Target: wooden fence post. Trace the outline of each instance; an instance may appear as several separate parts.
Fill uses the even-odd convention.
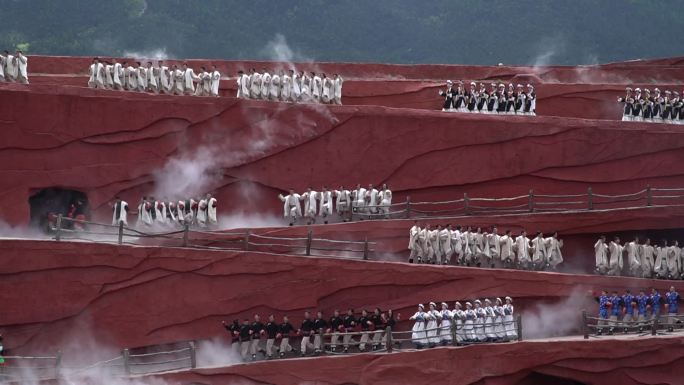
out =
[[[368,238],[366,236],[364,242],[363,258],[364,260],[368,260],[369,250]]]
[[[655,336],[657,333],[658,324],[659,324],[660,315],[659,313],[654,317],[651,331],[651,335]]]
[[[306,246],[306,250],[305,254],[306,256],[310,256],[311,254],[312,236],[312,231],[313,230],[309,229],[307,235]]]
[[[530,189],[529,192],[528,204],[529,208],[529,212],[534,212],[534,193],[532,189]]]
[[[248,251],[249,249],[249,244],[250,230],[247,230],[245,234],[244,241],[244,247],[245,251]]]
[[[391,353],[393,348],[392,332],[391,327],[387,326],[385,330],[386,330],[386,349],[388,353]]]
[[[466,193],[464,193],[464,211],[466,215],[469,215],[469,201],[468,194]]]
[[[522,323],[522,316],[518,314],[516,317],[517,327],[517,341],[521,341],[523,340],[523,336],[522,334],[523,330]]]
[[[184,226],[183,241],[182,247],[187,247],[188,245],[189,227],[190,226],[186,223]]]
[[[588,339],[589,337],[588,325],[587,322],[588,322],[587,317],[587,312],[586,310],[582,310],[582,330],[584,339]]]
[[[123,228],[124,226],[123,221],[119,221],[118,232],[118,244],[121,245],[123,241]]]
[[[652,206],[652,190],[650,185],[647,185],[646,194],[647,192],[647,206]]]
[[[130,362],[130,353],[129,349],[125,349],[122,351],[124,370],[127,376],[131,374]]]
[[[61,350],[58,350],[55,359],[55,377],[58,379],[62,378],[61,377],[61,370],[62,354]]]
[[[407,196],[406,199],[406,219],[412,218],[411,217],[411,205],[410,196]]]
[[[587,191],[588,197],[588,210],[593,210],[593,200],[592,189],[590,186]]]
[[[60,241],[61,239],[61,234],[62,218],[62,214],[59,214],[57,218],[56,227],[56,235],[55,237],[56,241]]]
[[[197,367],[196,354],[196,346],[194,341],[190,341],[189,344],[190,350],[190,354],[191,368],[193,368],[193,369]]]

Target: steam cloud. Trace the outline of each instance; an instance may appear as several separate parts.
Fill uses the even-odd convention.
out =
[[[560,336],[567,336],[580,329],[581,324],[580,315],[581,309],[585,307],[587,300],[586,292],[579,289],[575,289],[568,298],[559,303],[553,304],[538,304],[530,309],[525,309],[522,319],[523,325],[523,334],[525,338],[544,338]]]

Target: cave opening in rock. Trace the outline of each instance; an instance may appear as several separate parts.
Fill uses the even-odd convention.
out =
[[[85,220],[89,212],[88,201],[87,195],[80,191],[55,187],[51,187],[36,191],[29,197],[30,213],[30,221],[31,225],[42,229],[49,230],[51,223],[54,225],[55,218],[60,214],[65,217]],[[64,228],[72,228],[72,223],[64,222]]]
[[[516,383],[516,385],[588,385],[582,382],[574,380],[536,372],[533,371],[523,378]]]

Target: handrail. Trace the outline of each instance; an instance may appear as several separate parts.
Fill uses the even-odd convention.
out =
[[[676,314],[662,314],[659,312],[647,314],[639,321],[640,315],[635,311],[626,314],[631,318],[627,321],[618,319],[618,316],[612,315],[607,318],[588,316],[586,310],[582,310],[581,315],[583,336],[585,340],[591,337],[598,338],[605,335],[612,335],[613,333],[628,334],[653,335],[684,332],[684,327],[680,321],[684,321],[684,317]],[[670,322],[671,318],[678,322]]]

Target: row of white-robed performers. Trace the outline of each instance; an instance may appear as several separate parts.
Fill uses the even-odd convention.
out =
[[[456,264],[467,266],[510,268],[514,268],[530,270],[556,270],[563,261],[562,251],[563,241],[557,237],[559,233],[555,232],[547,238],[539,231],[533,239],[528,238],[524,229],[516,238],[509,229],[503,235],[499,235],[497,227],[493,226],[489,232],[480,227],[470,227],[452,226],[451,224],[432,226],[428,224],[422,226],[416,221],[409,232],[409,241],[408,248],[410,252],[409,263],[451,264],[452,256],[456,256]]]
[[[503,83],[492,82],[488,91],[484,83],[480,83],[478,88],[476,82],[471,82],[469,90],[465,90],[462,81],[457,81],[455,88],[452,80],[447,80],[445,89],[439,90],[439,95],[444,98],[442,111],[453,112],[534,116],[536,115],[536,95],[533,85],[527,84],[525,88],[520,84],[514,85],[510,82],[507,89]]]
[[[16,51],[15,55],[10,54],[6,49],[0,56],[0,82],[16,82],[24,84],[29,84],[28,77],[28,58],[23,54],[21,50]]]
[[[478,299],[472,302],[465,302],[465,309],[459,301],[454,304],[454,310],[450,310],[446,301],[440,304],[441,309],[439,311],[435,302],[431,302],[427,311],[423,304],[419,304],[416,313],[409,318],[415,322],[412,329],[412,342],[419,348],[451,344],[454,340],[458,344],[465,344],[481,342],[495,342],[508,341],[517,339],[517,327],[514,314],[513,300],[509,297],[505,297],[505,304],[499,297],[494,300],[484,299],[484,303]]]
[[[180,226],[191,225],[196,225],[200,227],[208,227],[218,223],[217,216],[217,199],[210,194],[206,194],[204,197],[190,198],[183,200],[158,200],[153,197],[143,197],[137,207],[137,227],[151,227],[157,225],[176,225]],[[127,202],[117,198],[112,207],[113,211],[112,224],[118,226],[120,222],[128,226],[128,215],[133,214],[130,210]]]
[[[291,226],[301,217],[306,218],[308,224],[315,223],[317,216],[323,218],[324,224],[328,222],[334,211],[345,221],[349,219],[349,215],[352,211],[356,214],[373,218],[389,218],[389,210],[392,203],[392,191],[388,188],[387,184],[383,184],[379,190],[371,184],[366,189],[359,184],[354,190],[349,190],[342,186],[337,190],[330,190],[324,186],[320,192],[314,190],[310,187],[302,194],[297,193],[291,188],[288,195],[279,194],[279,198],[283,203],[283,215]],[[303,215],[300,202],[304,201],[304,208]]]
[[[640,88],[635,88],[634,93],[631,87],[627,87],[625,97],[618,97],[618,102],[623,104],[623,121],[632,121],[677,124],[684,124],[684,90],[681,95],[676,91],[665,90],[662,94],[659,88],[655,88],[653,93],[648,89],[641,90]]]
[[[172,94],[176,95],[219,96],[219,87],[222,76],[214,64],[209,68],[202,66],[198,73],[184,62],[180,67],[176,64],[167,67],[161,59],[155,66],[150,60],[144,65],[140,62],[118,62],[116,58],[105,62],[96,57],[90,67],[88,85],[91,88]],[[276,71],[271,75],[264,67],[261,74],[253,68],[248,75],[242,70],[237,73],[237,98],[291,102],[311,102],[331,104],[341,104],[343,79],[337,73],[330,79],[324,73],[318,74],[312,72],[310,76],[303,72],[289,71],[289,76],[284,70]]]
[[[642,244],[638,236],[632,241],[622,245],[619,237],[615,236],[611,242],[607,243],[605,236],[601,236],[594,245],[595,252],[596,272],[602,275],[612,275],[616,276],[627,275],[635,277],[667,279],[684,279],[684,256],[678,241],[673,240],[668,243],[664,238],[659,244],[654,246],[648,237]]]

